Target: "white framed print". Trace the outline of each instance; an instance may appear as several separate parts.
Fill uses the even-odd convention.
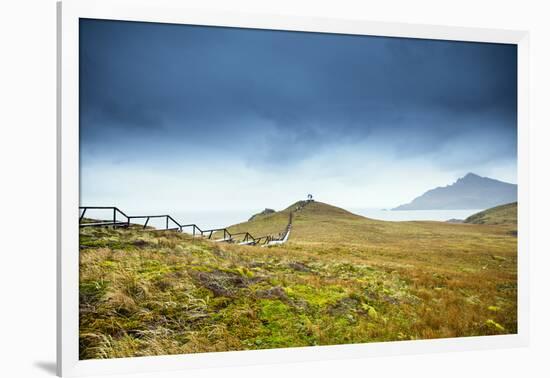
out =
[[[528,111],[527,102],[528,32],[391,23],[187,9],[174,1],[79,1],[58,2],[58,375],[66,376],[175,370],[179,369],[524,346],[528,341]]]

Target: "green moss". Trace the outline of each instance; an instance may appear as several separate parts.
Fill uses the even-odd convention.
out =
[[[160,277],[166,273],[171,272],[174,268],[157,260],[146,260],[141,263],[139,268],[137,270],[138,275],[142,278],[149,280]]]
[[[261,319],[270,322],[282,320],[286,319],[293,314],[292,313],[290,307],[278,300],[263,300],[259,302],[261,306],[259,315]]]
[[[378,317],[378,314],[376,310],[373,306],[363,303],[362,305],[362,309],[367,313],[370,318],[375,319]]]
[[[312,333],[310,332],[311,322],[305,315],[297,313],[288,305],[277,300],[261,300],[260,305],[259,316],[262,326],[260,334],[254,340],[254,344],[260,348],[274,348],[287,345],[302,346],[315,344]]]
[[[246,278],[250,278],[254,277],[254,272],[250,270],[245,267],[239,266],[241,267],[228,268],[224,268],[218,269],[225,272],[239,275]]]
[[[347,296],[347,293],[343,287],[334,285],[330,285],[317,288],[302,284],[299,284],[284,288],[287,295],[291,298],[298,300],[306,300],[310,305],[323,307],[330,304],[334,304],[339,300]]]

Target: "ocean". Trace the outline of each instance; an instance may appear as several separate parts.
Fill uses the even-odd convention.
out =
[[[350,209],[350,212],[370,218],[389,221],[418,221],[422,220],[433,221],[446,221],[450,219],[464,219],[478,212],[482,211],[482,209],[456,210],[404,210],[396,211],[372,208],[365,208],[361,209]]]
[[[203,230],[207,229],[222,228],[235,224],[247,221],[251,216],[260,210],[248,210],[200,211],[143,211],[138,209],[134,210],[122,209],[129,215],[151,215],[168,214],[181,224],[196,224]],[[464,219],[471,215],[480,211],[476,209],[470,210],[412,210],[396,211],[374,208],[352,208],[348,210],[353,213],[374,219],[389,221],[446,221],[450,219]],[[112,210],[90,210],[86,215],[96,219],[112,219]],[[158,228],[165,228],[165,219],[151,219],[147,225]],[[132,220],[132,222],[142,224],[146,221],[144,220]],[[117,220],[125,220],[121,218]]]
[[[463,219],[482,210],[413,210],[395,211],[372,208],[360,208],[358,209],[348,209],[353,213],[370,218],[388,221],[413,221],[417,220],[438,221],[446,221],[450,219]],[[215,211],[193,212],[179,211],[169,212],[170,215],[181,224],[188,224],[193,223],[197,225],[202,229],[223,228],[235,224],[247,221],[258,210],[248,210],[238,211],[232,210],[230,211]],[[157,222],[153,220],[149,224],[155,227],[164,227],[160,220]],[[154,214],[150,212],[146,214]]]

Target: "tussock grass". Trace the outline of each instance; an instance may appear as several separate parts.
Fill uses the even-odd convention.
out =
[[[83,228],[80,232],[80,358],[86,359],[270,348],[517,333],[517,239],[510,230],[515,230],[516,224],[451,224],[440,222],[384,222],[365,218],[315,201],[295,214],[290,242],[279,247],[265,248],[216,243],[173,232],[146,232],[136,229]],[[242,228],[254,233],[276,233],[286,227],[288,209],[232,227],[234,231]]]

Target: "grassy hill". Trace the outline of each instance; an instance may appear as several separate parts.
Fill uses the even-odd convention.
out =
[[[84,228],[80,232],[80,357],[86,359],[335,344],[515,333],[517,329],[517,238],[509,232],[514,224],[451,224],[443,222],[388,222],[369,219],[320,202],[312,202],[295,213],[289,243],[276,247],[242,246],[192,238],[187,234],[130,229]],[[249,231],[255,236],[280,233],[287,224],[290,211],[304,204],[299,202],[282,211],[260,216],[252,221],[232,226],[231,231]]]
[[[491,208],[481,212],[475,214],[469,217],[465,221],[465,223],[476,224],[499,225],[517,225],[517,202],[513,203],[507,204]]]
[[[474,227],[470,224],[454,224],[445,222],[425,221],[415,221],[393,222],[372,219],[357,215],[340,208],[320,202],[312,202],[298,211],[294,212],[293,225],[289,245],[320,249],[337,250],[345,247],[394,250],[396,254],[406,248],[416,252],[421,251],[464,251],[465,248],[477,248],[483,245],[490,250],[491,244],[498,244],[504,241],[508,242],[509,231],[516,228],[515,222],[503,223],[481,227]],[[261,234],[272,234],[282,231],[288,222],[289,212],[300,204],[296,203],[284,210],[265,216],[260,219],[242,223],[229,227],[230,231],[242,232],[247,230],[254,235]],[[418,259],[417,255],[410,256]]]

